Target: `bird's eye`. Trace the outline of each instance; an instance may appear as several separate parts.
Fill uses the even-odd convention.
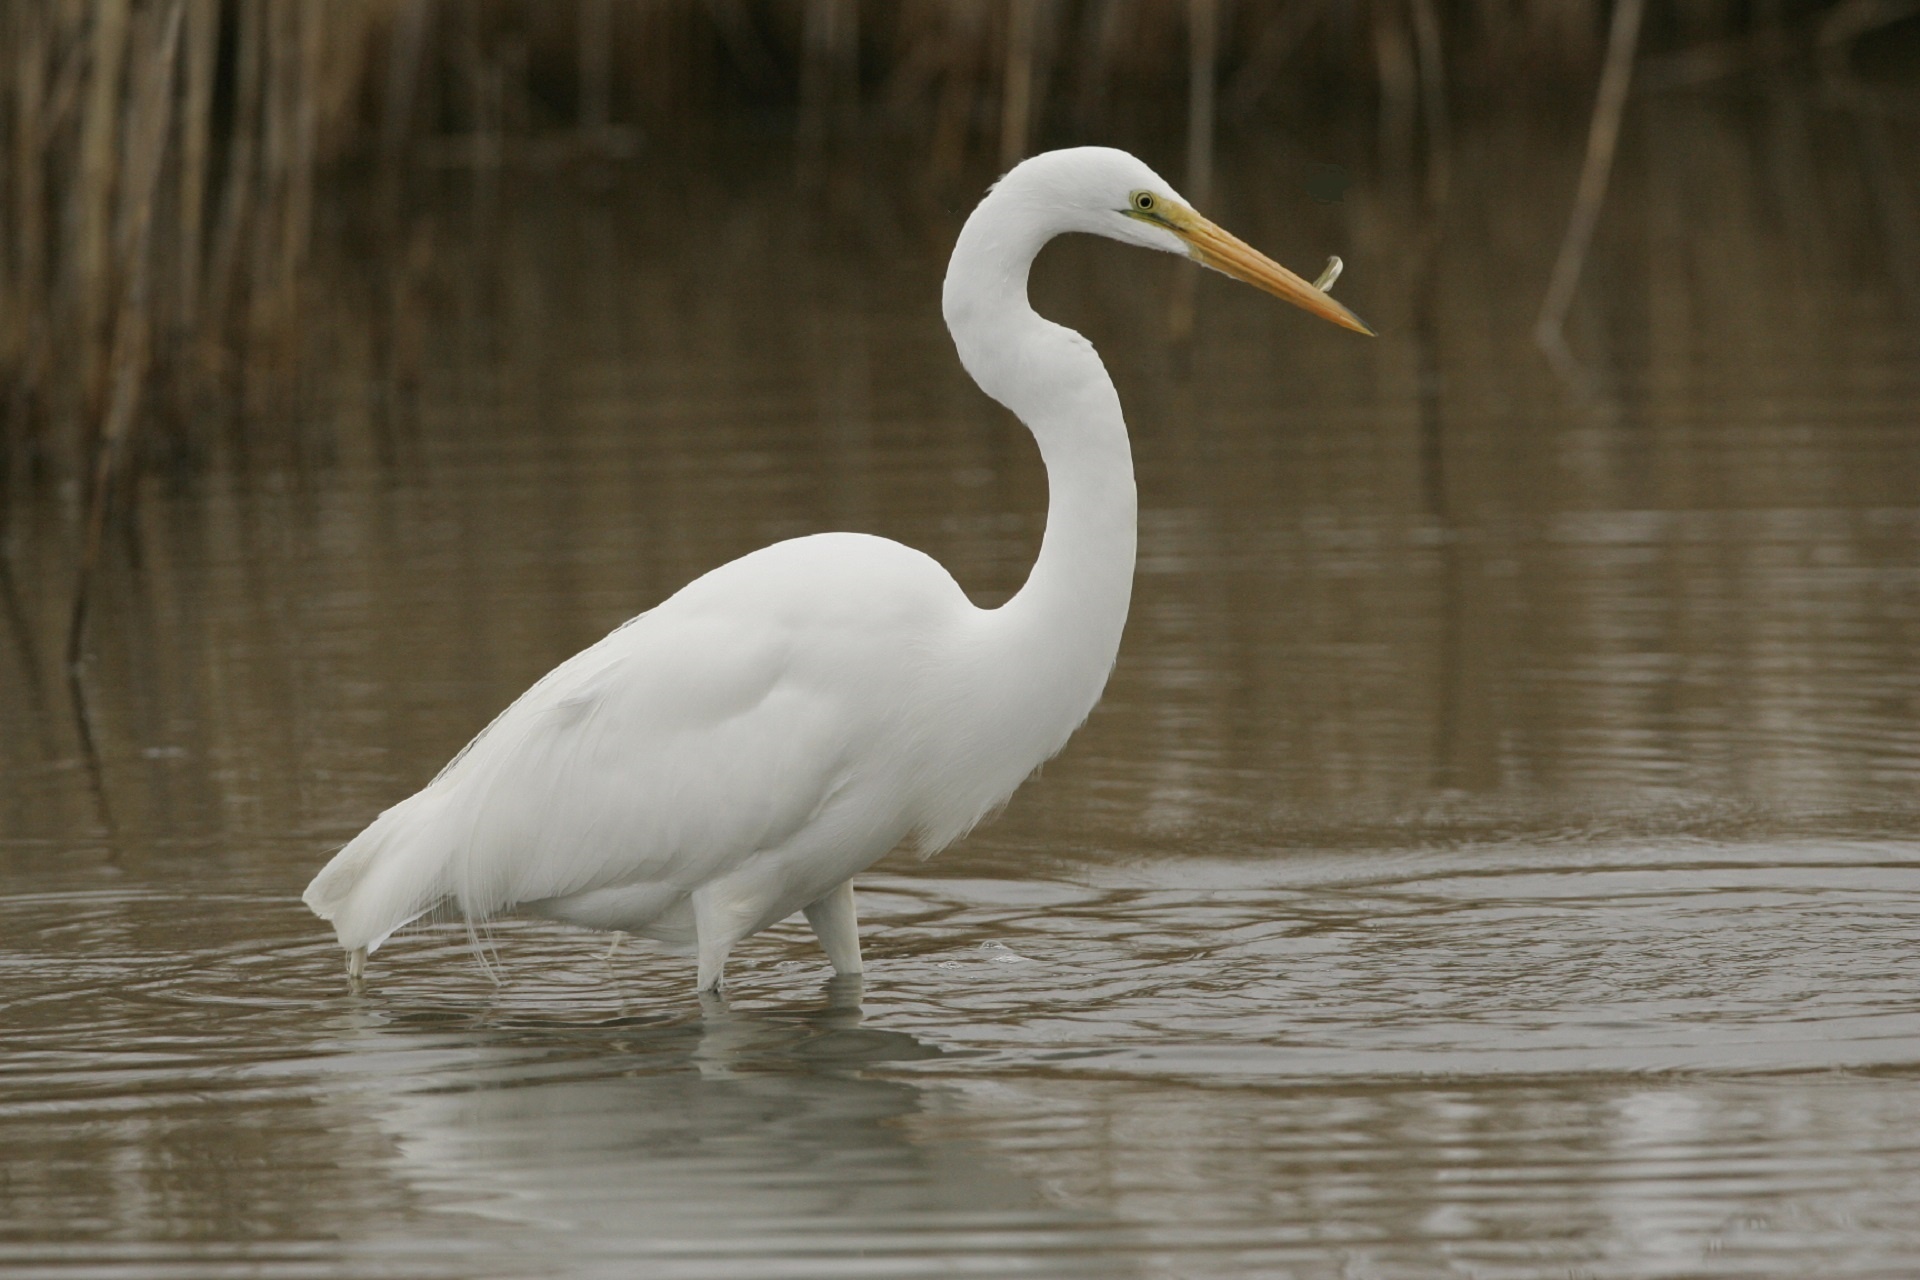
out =
[[[1156,203],[1154,196],[1148,192],[1143,191],[1134,193],[1132,200],[1134,208],[1142,213],[1154,211]]]

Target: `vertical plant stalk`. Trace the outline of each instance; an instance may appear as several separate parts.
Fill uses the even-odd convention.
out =
[[[804,12],[798,76],[799,112],[797,125],[798,161],[803,181],[814,181],[831,135],[851,132],[856,124],[858,81],[858,14],[856,0],[808,0]]]
[[[219,0],[188,0],[185,18],[185,95],[182,103],[178,275],[178,325],[183,334],[197,323],[200,295],[205,216],[212,123],[212,103],[219,20]]]
[[[14,56],[13,150],[11,160],[11,188],[14,278],[21,299],[40,299],[45,290],[45,256],[46,68],[51,56],[48,23],[38,5],[13,5],[14,24],[10,34]]]
[[[264,0],[237,0],[235,92],[220,216],[207,273],[206,299],[222,315],[231,315],[238,287],[237,272],[258,198],[255,188],[255,171],[258,158],[263,77],[262,49],[265,39]]]
[[[945,29],[947,56],[935,113],[931,146],[931,170],[936,181],[947,184],[957,179],[965,163],[975,106],[980,93],[979,81],[989,39],[979,6],[942,9],[938,16]]]
[[[1008,34],[1003,75],[999,160],[1002,173],[1011,168],[1026,155],[1032,130],[1035,53],[1039,0],[1008,0]]]
[[[611,121],[611,76],[610,72],[612,9],[610,0],[580,0],[578,56],[578,126],[593,146],[602,145]]]
[[[779,86],[787,78],[763,38],[744,0],[703,0],[703,6],[736,68],[756,90],[764,92]]]
[[[1419,109],[1419,69],[1404,5],[1398,0],[1373,0],[1371,34],[1378,91],[1378,135],[1383,177],[1397,183],[1410,177],[1414,164],[1414,141]]]
[[[32,463],[43,448],[42,384],[52,353],[48,301],[46,180],[48,115],[47,71],[54,47],[49,16],[37,5],[12,5],[11,45],[14,69],[10,200],[12,217],[4,219],[13,235],[13,300],[5,302],[14,325],[14,348],[10,355],[0,351],[0,376],[5,379],[0,415],[6,435],[0,446],[0,532],[8,525],[13,470],[18,462]],[[0,242],[0,254],[10,247]]]
[[[299,57],[292,76],[287,185],[287,209],[280,255],[286,303],[290,309],[298,303],[294,295],[310,247],[319,104],[325,47],[324,24],[329,8],[325,5],[302,3],[295,6],[292,14]]]
[[[386,84],[383,98],[380,139],[380,156],[383,174],[391,180],[398,176],[401,161],[413,135],[416,86],[421,74],[432,15],[432,0],[405,0],[390,30]]]
[[[172,120],[173,82],[184,0],[174,0],[148,65],[139,68],[130,109],[126,159],[127,179],[122,190],[120,250],[125,284],[114,326],[110,396],[96,452],[85,526],[85,537],[67,638],[66,658],[70,672],[79,669],[91,594],[113,494],[127,455],[148,368],[151,347],[150,288],[150,252],[153,208]]]
[[[284,257],[293,138],[298,57],[299,0],[266,0],[264,60],[261,187],[256,196],[262,224],[253,240],[250,273],[253,287],[249,298],[247,335],[254,354],[272,354],[264,341],[284,318],[284,278],[275,268],[276,260]],[[249,372],[262,371],[261,361],[251,358],[246,365]]]
[[[106,310],[112,287],[111,258],[111,229],[121,104],[121,80],[129,22],[128,0],[98,0],[92,8],[85,105],[82,118],[76,191],[77,239],[74,262],[74,282],[77,295],[83,417],[87,433],[82,453],[91,456],[97,444],[92,429],[98,421],[107,371],[105,350]]]
[[[1187,153],[1186,196],[1202,209],[1209,204],[1213,176],[1218,54],[1218,0],[1188,0],[1189,92],[1186,146]],[[1169,313],[1169,332],[1175,342],[1185,344],[1191,337],[1195,325],[1198,273],[1184,268],[1175,274]]]
[[[1566,342],[1563,327],[1573,299],[1607,191],[1625,105],[1629,92],[1644,0],[1617,0],[1611,21],[1607,51],[1589,131],[1587,146],[1573,209],[1535,327],[1535,340],[1560,374],[1575,384],[1583,381],[1581,371]]]
[[[1118,28],[1118,12],[1112,0],[1097,0],[1083,7],[1073,49],[1067,60],[1074,73],[1073,113],[1077,127],[1090,132],[1099,129],[1105,122]]]
[[[1415,361],[1420,447],[1421,485],[1427,510],[1443,529],[1451,530],[1447,484],[1445,422],[1440,361],[1439,257],[1446,230],[1450,185],[1451,133],[1441,29],[1433,0],[1408,0],[1421,114],[1425,122],[1422,197],[1424,212],[1413,258],[1410,334]],[[1450,691],[1459,685],[1459,560],[1454,540],[1450,536],[1442,543],[1446,585],[1445,608],[1447,620],[1441,662]],[[1452,785],[1459,713],[1458,698],[1451,694],[1442,702],[1436,732],[1437,785]]]
[[[12,246],[6,243],[5,230],[12,201],[12,187],[15,180],[9,166],[0,162],[0,378],[4,378],[16,362],[22,309],[15,295]],[[11,44],[18,39],[16,28],[25,23],[26,16],[0,8],[0,38]],[[0,148],[4,148],[8,133],[9,113],[4,98],[0,98]],[[5,481],[5,454],[0,450],[0,487]],[[0,403],[0,430],[4,429],[6,405]],[[4,84],[5,69],[0,69],[0,84]],[[4,503],[4,489],[0,488],[0,503]]]
[[[18,364],[22,337],[25,290],[16,283],[14,269],[16,246],[7,241],[17,203],[15,186],[24,179],[13,171],[20,161],[32,158],[17,152],[8,155],[5,147],[21,124],[14,118],[20,104],[10,104],[0,97],[0,379],[10,379]],[[24,36],[33,16],[17,8],[0,9],[0,38],[10,50],[29,43]],[[10,84],[21,72],[17,56],[10,67],[0,63],[0,85]],[[0,451],[0,486],[4,486],[7,455]],[[0,402],[0,430],[4,429],[9,405]],[[0,503],[4,503],[4,488],[0,488]]]
[[[1409,0],[1410,5],[1422,110],[1426,125],[1425,196],[1431,213],[1446,206],[1450,187],[1451,132],[1446,87],[1445,64],[1440,23],[1432,0]]]
[[[860,97],[860,13],[859,0],[841,0],[842,10],[836,28],[834,95],[835,128],[848,136],[854,135],[859,127]]]

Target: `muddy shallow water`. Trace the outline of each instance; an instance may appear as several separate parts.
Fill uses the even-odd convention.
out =
[[[697,1002],[688,960],[547,925],[501,922],[476,943],[456,924],[402,933],[356,995],[298,891],[335,846],[414,787],[541,671],[697,573],[771,539],[832,527],[881,532],[930,551],[986,604],[1016,588],[1037,544],[1046,488],[1030,443],[957,370],[934,301],[955,214],[874,172],[796,205],[791,175],[738,154],[671,180],[711,242],[697,255],[646,218],[642,174],[590,195],[561,180],[447,191],[419,274],[400,288],[342,246],[314,306],[331,361],[289,413],[288,444],[150,485],[106,578],[77,694],[56,668],[76,531],[58,491],[19,513],[0,583],[0,1273],[120,1276],[1901,1276],[1920,1246],[1920,307],[1845,121],[1789,104],[1752,114],[1665,105],[1630,150],[1568,334],[1586,369],[1570,386],[1528,340],[1572,178],[1566,148],[1514,133],[1467,131],[1440,235],[1410,193],[1364,178],[1339,206],[1307,200],[1284,146],[1230,148],[1214,201],[1220,220],[1300,268],[1343,253],[1342,294],[1384,334],[1368,344],[1214,278],[1201,281],[1192,345],[1166,341],[1170,268],[1110,244],[1062,244],[1040,265],[1035,298],[1102,348],[1130,413],[1142,499],[1141,566],[1130,629],[1106,701],[1001,819],[928,864],[897,854],[861,882],[867,983],[833,983],[807,931],[790,923],[739,948],[728,1003]]]

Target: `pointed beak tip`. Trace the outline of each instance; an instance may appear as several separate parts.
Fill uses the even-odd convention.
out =
[[[1330,322],[1343,329],[1369,337],[1379,337],[1378,332],[1364,319],[1343,304],[1329,300],[1332,305],[1326,310],[1307,308],[1315,315]]]
[[[1378,332],[1330,295],[1327,288],[1307,281],[1199,215],[1189,212],[1183,224],[1172,228],[1187,244],[1187,257],[1201,265],[1248,283],[1341,327],[1374,338]],[[1329,286],[1339,272],[1335,269],[1325,278]]]

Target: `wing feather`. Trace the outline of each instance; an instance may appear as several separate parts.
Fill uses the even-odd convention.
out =
[[[799,829],[830,793],[844,761],[845,723],[830,693],[792,681],[781,636],[748,634],[718,618],[645,616],[558,668],[500,715],[428,787],[385,813],[331,862],[307,893],[309,905],[336,924],[344,946],[374,946],[407,921],[447,903],[469,918],[484,918],[521,903],[625,884],[661,883],[689,890]]]
[[[777,847],[814,818],[851,775],[888,751],[885,724],[898,724],[910,695],[912,657],[900,638],[965,603],[949,576],[917,551],[858,535],[829,535],[777,545],[715,572],[557,667],[504,711],[421,791],[387,811],[336,856],[307,889],[307,904],[335,925],[343,946],[373,948],[406,922],[441,906],[481,919],[530,903],[611,888],[657,884],[673,896],[724,876],[759,851]]]

